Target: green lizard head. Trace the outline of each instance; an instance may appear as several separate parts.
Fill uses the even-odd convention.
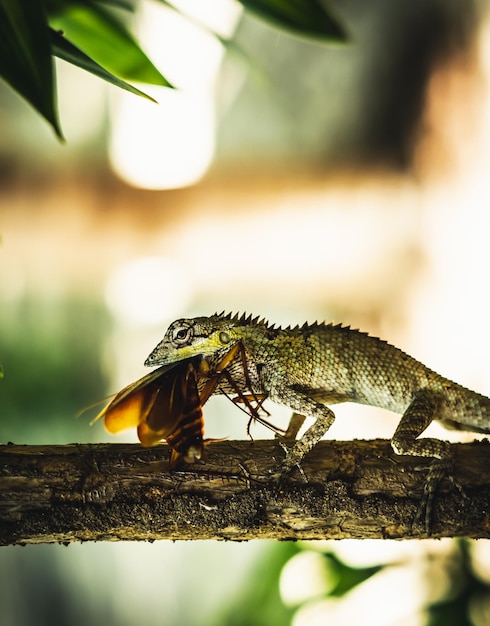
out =
[[[222,352],[227,352],[239,341],[241,337],[237,327],[237,318],[221,314],[208,317],[201,317],[180,319],[172,323],[167,330],[163,339],[150,354],[145,362],[145,366],[151,367],[165,365],[199,355],[206,356],[216,355]]]

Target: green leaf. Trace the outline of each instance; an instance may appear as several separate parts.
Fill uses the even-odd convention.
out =
[[[150,100],[156,102],[153,98],[138,89],[115,76],[101,66],[71,43],[60,33],[50,29],[53,54],[66,61],[81,68],[110,83],[118,87]]]
[[[0,0],[0,76],[38,111],[52,126],[59,139],[63,138],[58,116],[55,79],[46,17],[42,2],[27,0]]]
[[[84,2],[76,1],[64,2],[58,6],[58,12],[49,20],[50,24],[54,29],[62,31],[69,41],[85,52],[88,56],[113,74],[126,80],[162,86],[171,87],[169,83],[148,58],[122,22],[117,18],[115,13],[91,0],[84,0]]]
[[[244,7],[266,20],[278,26],[304,36],[318,38],[332,42],[347,42],[347,35],[345,29],[336,18],[323,5],[319,0],[239,0]]]

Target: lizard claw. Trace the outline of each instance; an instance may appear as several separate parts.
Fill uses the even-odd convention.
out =
[[[280,480],[285,481],[290,474],[296,469],[299,473],[303,479],[304,483],[309,483],[308,479],[300,463],[296,463],[291,467],[284,462],[280,467]]]
[[[307,477],[300,463],[293,461],[291,464],[291,458],[289,455],[289,450],[287,445],[281,441],[277,441],[285,453],[285,458],[271,473],[271,482],[280,485],[281,483],[285,483],[291,473],[296,469],[299,471],[305,483],[309,482]]]
[[[453,462],[450,457],[445,459],[437,459],[433,460],[429,467],[415,467],[416,471],[428,471],[420,504],[412,523],[412,528],[418,523],[423,521],[427,535],[431,536],[431,529],[433,513],[433,505],[438,486],[444,478],[448,479],[459,492],[464,499],[469,499],[462,487],[452,474]]]

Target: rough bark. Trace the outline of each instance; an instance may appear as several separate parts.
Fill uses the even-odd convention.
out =
[[[209,443],[206,448],[206,459],[201,463],[169,471],[167,445],[146,449],[138,445],[113,444],[48,446],[0,445],[0,545],[98,540],[218,539],[245,540],[256,538],[282,539],[401,538],[425,537],[426,533],[423,522],[412,523],[420,505],[426,461],[394,455],[387,440],[343,442],[322,440],[306,458],[302,466],[304,477],[299,471],[278,485],[270,481],[270,473],[275,461],[283,458],[284,452],[276,441],[225,441]],[[443,479],[435,497],[431,528],[432,536],[490,537],[490,443],[454,444],[455,460],[454,478],[464,494],[450,481]]]

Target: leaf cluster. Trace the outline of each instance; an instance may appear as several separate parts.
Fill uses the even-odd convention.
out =
[[[134,82],[173,88],[171,84],[146,55],[143,48],[128,28],[126,19],[136,8],[137,0],[0,0],[0,76],[32,106],[52,127],[59,138],[64,139],[58,112],[56,79],[52,57],[58,57],[116,86],[140,96],[153,99],[132,84]],[[327,42],[341,42],[346,40],[345,31],[336,18],[317,0],[240,0],[241,4],[260,18],[299,35],[318,39]],[[170,2],[160,1],[173,10],[177,10]],[[227,41],[216,35],[225,46]]]

